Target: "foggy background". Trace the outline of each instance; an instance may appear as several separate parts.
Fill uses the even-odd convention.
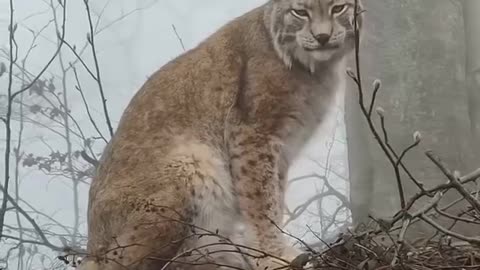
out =
[[[94,21],[98,23],[95,39],[104,90],[112,123],[115,128],[122,113],[130,99],[152,73],[184,51],[182,44],[188,51],[228,21],[265,2],[261,0],[227,1],[221,0],[180,0],[132,1],[126,0],[104,1],[89,1]],[[78,198],[74,198],[71,179],[66,172],[49,172],[37,164],[29,166],[21,160],[18,171],[18,192],[25,207],[33,206],[38,213],[32,213],[33,217],[52,233],[65,234],[64,230],[48,218],[72,229],[75,225],[74,200],[78,201],[79,218],[78,223],[80,235],[86,235],[86,215],[89,185],[87,176],[78,185]],[[330,173],[333,185],[343,192],[347,191],[347,176],[345,138],[342,112],[339,106],[333,111],[323,130],[319,131],[301,158],[290,171],[290,178],[314,174],[324,175],[326,165],[335,169]],[[57,6],[57,1],[15,1],[15,21],[19,23],[15,41],[19,44],[19,58],[26,56],[33,38],[32,33],[40,33],[35,41],[35,45],[25,62],[29,73],[38,73],[55,51],[57,45],[55,24],[52,20],[52,5]],[[51,130],[62,133],[62,126],[41,114],[31,112],[35,105],[46,107],[46,101],[28,91],[24,95],[24,114],[28,120],[24,125],[21,142],[25,160],[28,155],[48,157],[52,152],[67,152],[66,140]],[[89,30],[83,1],[68,1],[66,39],[72,45],[81,48],[86,44]],[[104,135],[108,134],[104,119],[97,85],[77,61],[77,67],[82,89],[92,115]],[[72,71],[66,75],[67,92],[71,114],[87,137],[93,137],[97,134],[90,122],[80,95],[75,89],[76,82]],[[321,191],[322,184],[316,178],[293,182],[287,195],[287,201],[292,211],[300,204]],[[0,62],[8,63],[8,45],[9,1],[0,0]],[[288,227],[292,232],[310,235],[305,229],[306,224],[314,225],[318,223],[317,202],[312,202],[309,208],[312,212],[292,221]],[[51,257],[45,260],[39,253],[26,263],[34,269],[42,269],[39,265],[59,267],[63,264],[55,259],[55,253],[39,246],[41,253]],[[49,79],[60,89],[62,82],[62,69],[57,58],[42,77]],[[66,67],[77,58],[64,46],[61,53]],[[76,151],[85,149],[84,140],[72,135],[72,149]],[[12,121],[12,146],[18,142],[19,121]],[[1,102],[4,107],[8,76],[1,76],[0,83],[2,89]],[[75,165],[77,170],[91,172],[91,166],[80,159]],[[100,154],[105,144],[100,140],[93,140],[92,147],[96,154]],[[87,48],[81,56],[89,66],[93,67],[91,52]],[[16,215],[11,211],[6,214],[6,223],[16,224]],[[63,241],[71,241],[66,234],[61,241],[58,236],[51,237],[51,242],[61,245]],[[6,241],[0,249],[1,254],[15,245]],[[14,90],[21,87],[21,80],[17,78],[14,83]],[[12,255],[10,269],[16,269],[16,259]],[[326,199],[324,204],[338,205],[338,201]],[[13,228],[6,228],[6,233],[14,233]],[[12,183],[10,189],[13,195],[16,191]],[[56,13],[61,23],[61,10]],[[19,120],[18,107],[14,119]],[[11,164],[11,171],[15,172],[15,164]],[[85,238],[79,238],[80,243],[85,244]],[[0,166],[3,175],[5,167]],[[328,154],[330,164],[326,164]],[[5,150],[3,143],[0,149]]]
[[[477,97],[466,80],[471,69],[466,66],[467,52],[463,22],[462,1],[371,0],[366,2],[368,13],[364,43],[365,84],[370,88],[374,79],[381,78],[385,89],[380,95],[378,103],[386,112],[391,139],[398,151],[412,142],[414,131],[421,132],[425,145],[411,154],[405,161],[425,183],[441,183],[445,181],[423,155],[427,148],[437,149],[447,162],[464,173],[479,167],[480,159],[476,150],[480,144],[475,134],[471,135],[478,113]],[[84,150],[92,157],[98,159],[105,145],[98,133],[109,139],[98,85],[69,47],[65,45],[41,78],[45,85],[36,84],[19,96],[13,108],[10,165],[11,180],[9,193],[42,228],[52,245],[84,247],[86,240],[86,215],[89,184],[94,168],[79,153]],[[347,93],[347,115],[344,114],[344,96],[341,92],[328,120],[319,129],[288,173],[291,182],[287,195],[287,230],[314,245],[319,243],[318,237],[328,238],[336,231],[351,224],[352,219],[348,208],[353,208],[355,220],[364,220],[369,212],[381,217],[393,214],[399,207],[391,170],[372,139],[359,112],[355,90],[350,84]],[[109,113],[114,129],[130,99],[154,71],[183,52],[194,47],[228,21],[266,2],[262,0],[227,1],[223,0],[89,0],[94,29],[95,48]],[[61,34],[62,10],[57,0],[15,0],[15,39],[18,46],[18,60],[13,81],[13,91],[17,91],[29,83],[53,56],[58,45],[57,32]],[[28,221],[9,207],[5,217],[4,235],[41,242],[20,244],[14,239],[2,239],[0,243],[0,269],[63,269],[64,263],[54,257],[62,253],[45,246]],[[80,55],[83,62],[96,74],[94,58],[87,40],[90,32],[84,1],[68,1],[65,41]],[[9,0],[0,0],[0,60],[8,69],[9,55]],[[6,115],[8,75],[0,76],[0,116]],[[322,177],[339,193],[332,194]],[[68,104],[69,116],[65,115],[64,95]],[[349,170],[353,196],[349,195]],[[90,116],[96,121],[99,131],[92,125]],[[4,162],[0,162],[2,177],[5,171]],[[407,187],[407,194],[414,194],[413,187]],[[65,128],[65,118],[69,122],[69,132]],[[2,131],[0,141],[7,139]],[[5,144],[1,143],[0,149],[5,152]],[[347,150],[347,131],[350,145]]]

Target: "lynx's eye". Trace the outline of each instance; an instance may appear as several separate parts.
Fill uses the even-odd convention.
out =
[[[291,12],[295,17],[299,18],[304,19],[309,17],[309,13],[305,10],[299,9],[292,9]]]
[[[342,13],[347,9],[347,5],[345,4],[341,5],[337,5],[332,7],[331,12],[333,15],[337,15]]]

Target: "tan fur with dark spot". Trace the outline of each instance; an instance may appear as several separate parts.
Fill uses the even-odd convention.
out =
[[[308,1],[322,3],[330,0],[274,0],[230,22],[198,46],[167,64],[153,74],[132,100],[122,116],[117,132],[105,151],[90,190],[88,251],[92,256],[87,259],[82,269],[120,270],[125,269],[160,270],[169,259],[194,247],[209,245],[208,250],[236,249],[230,246],[218,246],[218,237],[191,238],[192,228],[184,225],[190,223],[244,243],[290,261],[300,253],[286,244],[285,237],[270,221],[281,226],[285,183],[288,167],[317,126],[321,123],[330,107],[345,74],[343,60],[349,49],[342,49],[331,58],[320,61],[309,61],[308,65],[294,59],[286,66],[284,54],[275,49],[272,35],[272,21],[291,16],[290,9],[281,10],[289,4]],[[244,268],[263,269],[267,266],[279,267],[271,258],[262,259],[257,267],[255,262],[232,253],[216,254],[211,258],[224,263],[233,263]],[[351,44],[344,44],[344,48],[352,48]],[[350,1],[334,0],[339,4]],[[194,251],[190,256],[199,256]],[[203,232],[197,228],[196,233]]]

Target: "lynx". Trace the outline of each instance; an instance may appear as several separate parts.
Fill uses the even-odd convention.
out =
[[[302,252],[290,246],[282,230],[283,205],[288,167],[305,143],[325,117],[345,77],[345,59],[355,46],[354,15],[355,9],[354,0],[271,0],[263,5],[231,21],[196,47],[168,63],[153,74],[134,97],[125,111],[113,138],[105,150],[91,187],[88,216],[89,223],[88,256],[80,268],[105,270],[128,269],[157,270],[171,268],[203,269],[226,268],[228,264],[244,269],[271,269],[286,266]]]

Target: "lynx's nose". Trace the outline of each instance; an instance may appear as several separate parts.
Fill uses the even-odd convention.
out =
[[[327,44],[330,39],[331,36],[328,34],[322,33],[314,36],[317,41],[323,46]]]

